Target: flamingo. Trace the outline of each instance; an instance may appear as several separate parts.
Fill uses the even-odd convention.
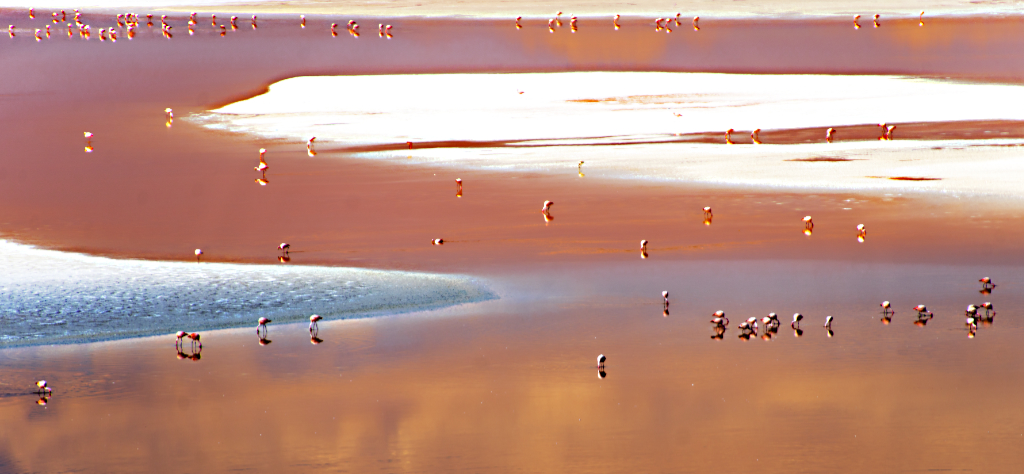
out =
[[[813,223],[812,216],[808,215],[809,216],[806,216],[802,219],[805,224],[805,230],[809,230],[813,229],[814,224]]]
[[[827,129],[826,136],[827,143],[832,143],[834,138],[834,135],[836,130],[835,129],[831,127]]]
[[[879,124],[879,125],[882,129],[882,136],[878,138],[880,141],[889,139],[888,138],[887,124],[884,122],[880,123]]]
[[[29,11],[29,16],[31,19],[35,19],[34,8],[30,8]]]
[[[197,262],[200,261],[201,257],[204,253],[202,250],[197,248],[194,252],[197,259]]]
[[[173,120],[173,110],[170,108],[165,108],[165,114],[167,122],[167,125],[169,128]]]
[[[197,345],[200,350],[202,349],[201,337],[199,333],[191,333],[186,336],[192,341],[193,351],[194,351]]]
[[[576,16],[572,16],[570,20],[570,25],[571,33],[575,33],[576,32],[578,28],[577,23],[577,18]]]
[[[925,305],[921,304],[914,307],[913,309],[919,313],[919,317],[926,314],[930,317],[934,314],[928,310]]]
[[[196,24],[197,24],[196,18],[197,14],[197,12],[192,12],[190,13],[190,17],[189,24],[195,25]]]
[[[648,241],[646,240],[641,240],[640,244],[642,252],[646,253]]]
[[[856,29],[860,29],[861,27],[858,21],[860,19],[861,15],[855,15],[853,21],[855,30]]]
[[[550,211],[550,207],[554,204],[552,201],[548,201],[546,200],[543,204],[542,211],[543,213],[547,213]]]
[[[461,198],[463,190],[462,186],[462,182],[461,178],[457,178],[456,180],[457,190],[456,196]]]
[[[314,142],[316,138],[315,136],[310,138],[307,142],[307,155],[311,157],[315,157],[317,153],[316,152],[314,148]]]
[[[988,289],[994,288],[995,285],[990,277],[984,277],[978,280],[983,284],[983,288]]]
[[[965,311],[965,315],[971,317],[972,321],[976,316],[977,318],[978,309],[979,309],[976,305],[972,304],[968,305]]]
[[[267,330],[267,324],[273,321],[265,317],[260,317],[258,320],[258,325],[256,330],[259,335],[262,327],[264,335],[260,338],[265,339]]]
[[[251,24],[253,29],[257,29],[257,16],[255,15],[253,15],[251,20]]]
[[[726,144],[731,145],[734,143],[731,140],[731,135],[734,131],[734,129],[730,128],[725,132],[725,136]]]
[[[661,31],[662,28],[661,23],[664,19],[659,17],[655,19],[656,25],[655,31]]]
[[[522,18],[521,16],[517,16],[517,17],[515,20],[515,26],[517,30],[521,30],[522,28],[522,24],[521,26],[520,22]]]
[[[337,37],[337,33],[336,29],[337,25],[336,23],[332,23],[330,29],[330,30],[332,37]]]
[[[188,333],[184,331],[178,331],[176,334],[176,347],[177,347],[183,343],[183,339],[187,337]]]
[[[754,130],[751,134],[751,138],[753,143],[755,144],[759,144],[763,143],[759,140],[759,132],[762,130],[758,128]]]
[[[432,239],[432,241],[431,241],[433,245],[442,245],[444,244],[444,240],[439,238],[437,239]]]
[[[606,356],[600,353],[598,357],[597,355],[597,367],[600,368],[604,368],[606,360]]]
[[[384,36],[384,26],[383,24],[379,24],[379,37],[383,38]]]
[[[893,131],[895,130],[896,126],[897,125],[890,125],[886,127],[886,131],[885,136],[887,141],[889,141],[893,140]]]
[[[681,26],[680,19],[681,13],[678,13],[677,11],[677,13],[673,20],[674,22],[677,27]]]
[[[883,301],[880,305],[883,309],[883,314],[892,314],[895,312],[891,310],[891,305],[889,301]]]
[[[666,307],[669,303],[668,296],[669,296],[669,292],[667,291],[663,291],[662,294],[665,306],[666,304]]]
[[[51,388],[47,387],[47,381],[43,380],[41,380],[36,382],[37,389],[37,393],[46,393],[48,394],[52,392]]]
[[[309,321],[310,319],[310,324],[309,328],[312,333],[315,327],[318,331],[318,322],[323,319],[321,316],[315,314],[310,316]]]
[[[919,27],[923,27],[924,25],[923,19],[924,11],[922,11],[921,13],[920,11],[919,22]]]
[[[35,29],[35,36],[34,34],[35,39],[37,42],[41,42],[41,30],[39,29]]]
[[[260,171],[263,175],[264,180],[265,178],[265,173],[269,166],[265,161],[265,157],[266,149],[261,147],[260,151],[260,161],[258,165],[253,170]]]
[[[830,329],[831,328],[831,324],[833,320],[833,316],[829,315],[830,316],[827,316],[824,326],[825,327]]]
[[[550,33],[554,33],[555,31],[555,20],[553,19],[549,19],[548,24],[548,28]]]
[[[874,28],[878,28],[880,26],[879,19],[880,15],[879,14],[875,14],[873,24],[874,24]]]
[[[393,36],[390,32],[392,28],[392,25],[386,25],[385,28],[385,36],[388,40],[389,39],[393,38]]]
[[[287,254],[289,253],[290,249],[290,244],[286,243],[281,243],[278,248],[281,251]]]
[[[300,23],[300,27],[304,29],[306,26],[306,20],[304,15],[300,15],[300,19],[301,19]]]
[[[704,215],[705,219],[707,219],[713,217],[712,208],[709,206],[703,208]]]
[[[994,310],[993,306],[991,302],[984,302],[980,307],[986,310],[986,317],[990,315],[990,311],[993,315],[994,314]]]
[[[584,163],[584,161],[579,161],[578,166],[578,173],[580,177],[583,177],[584,175],[582,172],[582,167]]]
[[[618,21],[620,17],[620,15],[616,14],[613,19],[613,26],[615,31],[619,30],[621,26],[618,23]]]
[[[798,328],[800,323],[801,322],[803,318],[802,314],[798,313],[794,313],[793,318],[791,325],[792,328]]]
[[[692,21],[692,25],[694,30],[697,31],[701,30],[700,29],[698,24],[699,20],[699,16],[695,16]]]
[[[560,17],[562,14],[561,10],[556,13],[555,21],[557,26],[560,27],[562,26],[562,21],[561,23]]]

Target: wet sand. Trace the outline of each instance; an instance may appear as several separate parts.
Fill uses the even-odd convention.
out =
[[[515,30],[468,41],[490,25],[462,22],[401,49],[398,42],[331,43],[268,22],[258,30],[215,36],[137,37],[133,43],[42,43],[23,38],[0,51],[5,67],[1,72],[0,229],[5,237],[53,248],[119,257],[185,260],[200,246],[212,262],[276,263],[279,242],[292,243],[292,263],[469,273],[486,281],[502,299],[427,313],[323,324],[319,344],[311,345],[305,325],[271,325],[270,345],[260,346],[251,328],[207,332],[200,361],[178,360],[172,335],[94,344],[2,349],[0,467],[6,471],[195,471],[202,470],[526,471],[795,472],[949,469],[1014,472],[1022,459],[1018,388],[1022,263],[1020,210],[996,200],[914,194],[782,192],[761,188],[623,182],[571,167],[563,174],[458,170],[403,159],[355,159],[341,151],[308,158],[301,143],[260,140],[208,131],[182,120],[164,127],[163,107],[185,115],[248,96],[277,79],[313,73],[543,70],[602,69],[619,59],[586,47],[569,54],[561,40],[510,38]],[[1015,21],[949,23],[973,31],[923,43],[922,63],[889,65],[900,74],[986,76],[1012,81],[1024,62],[980,59],[956,37],[998,43],[1000,55],[1024,54],[1007,30]],[[800,311],[807,316],[801,339],[784,328],[772,341],[741,341],[734,327],[718,342],[705,321],[718,308],[736,318]],[[1000,315],[970,340],[961,317],[964,305],[993,300]],[[782,40],[816,49],[803,35],[827,24],[774,24]],[[662,60],[685,49],[667,48],[622,64],[621,69],[669,69]],[[735,52],[733,67],[759,73],[761,66],[728,38],[707,50]],[[254,184],[255,149],[266,146],[273,158],[266,188]],[[45,407],[36,405],[30,387],[43,377],[57,390]],[[814,63],[814,51],[793,52],[807,72],[830,72],[836,63]],[[925,327],[914,326],[910,307],[923,302],[937,314]],[[851,56],[909,48],[910,40],[883,51],[870,41],[851,48]],[[890,325],[880,323],[876,304],[892,299],[898,311]],[[999,285],[991,295],[978,294],[980,276],[993,276]],[[637,37],[629,48],[650,50],[663,36]],[[608,354],[607,377],[599,380],[593,357]],[[83,154],[82,129],[95,133],[93,154]],[[660,291],[672,291],[671,316],[663,318]],[[804,236],[800,217],[815,215],[814,235]],[[538,209],[545,198],[556,202],[547,224]],[[825,315],[837,316],[831,339],[821,326]],[[867,241],[856,242],[854,225],[868,224]],[[651,240],[648,259],[640,259],[638,240]],[[702,223],[705,204],[716,209],[712,225]],[[463,197],[455,197],[455,177],[465,180]],[[872,60],[855,66],[869,73]]]

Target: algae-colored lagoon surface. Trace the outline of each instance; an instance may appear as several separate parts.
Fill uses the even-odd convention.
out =
[[[938,471],[1017,472],[1024,458],[1024,413],[1021,409],[1024,209],[1017,184],[1023,131],[1016,101],[1024,67],[1024,40],[1016,17],[885,18],[878,28],[844,18],[721,20],[702,14],[700,29],[656,30],[651,18],[579,19],[578,32],[529,17],[518,31],[511,20],[358,17],[360,38],[346,32],[347,16],[279,15],[216,13],[224,32],[204,13],[189,35],[187,14],[169,14],[170,31],[141,24],[130,40],[112,12],[83,12],[94,36],[88,40],[53,27],[49,11],[0,10],[15,34],[0,39],[0,284],[0,362],[0,472],[903,472]],[[490,92],[450,107],[425,84],[455,99],[485,85],[504,95],[489,108]],[[201,332],[201,341],[176,340],[175,331]],[[718,310],[731,321],[722,328],[709,321]],[[390,40],[371,26],[392,24]],[[112,26],[118,42],[97,37]],[[896,129],[879,141],[883,122]],[[204,120],[234,108],[236,116]],[[689,80],[694,97],[676,87]]]

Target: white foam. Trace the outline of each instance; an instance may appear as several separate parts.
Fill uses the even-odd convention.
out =
[[[493,294],[467,277],[421,273],[307,266],[168,262],[114,259],[39,249],[0,240],[0,345],[87,341],[251,325],[262,315],[280,322],[305,320],[314,313],[333,319],[413,311],[493,298]]]
[[[811,188],[923,190],[1024,197],[1024,190],[1017,185],[1024,177],[1014,146],[1024,144],[1024,140],[991,137],[983,140],[904,140],[884,141],[840,141],[830,144],[763,145],[653,144],[680,134],[736,130],[736,141],[749,143],[748,131],[820,127],[823,142],[826,128],[837,127],[841,139],[844,125],[971,120],[1023,120],[1024,86],[981,84],[891,76],[772,75],[634,72],[580,72],[576,73],[468,74],[296,77],[270,85],[270,92],[191,118],[211,128],[303,142],[313,135],[324,149],[334,144],[355,145],[464,140],[505,142],[505,146],[486,148],[445,148],[363,154],[368,157],[408,157],[433,163],[496,169],[558,171],[576,168],[577,161],[587,161],[584,170],[601,176]],[[788,162],[784,160],[821,155],[858,160],[842,162]],[[896,181],[875,179],[868,176],[942,178],[938,181]],[[618,143],[612,146],[583,146]]]

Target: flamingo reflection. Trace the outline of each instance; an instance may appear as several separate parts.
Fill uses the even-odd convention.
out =
[[[320,338],[315,335],[311,335],[310,340],[311,344],[316,345],[317,345],[323,342],[323,339]]]
[[[268,345],[272,343],[273,342],[265,337],[260,337],[258,341],[260,346],[264,346]]]
[[[599,369],[598,372],[598,377],[599,379],[603,379],[607,377],[607,375],[604,369]]]

